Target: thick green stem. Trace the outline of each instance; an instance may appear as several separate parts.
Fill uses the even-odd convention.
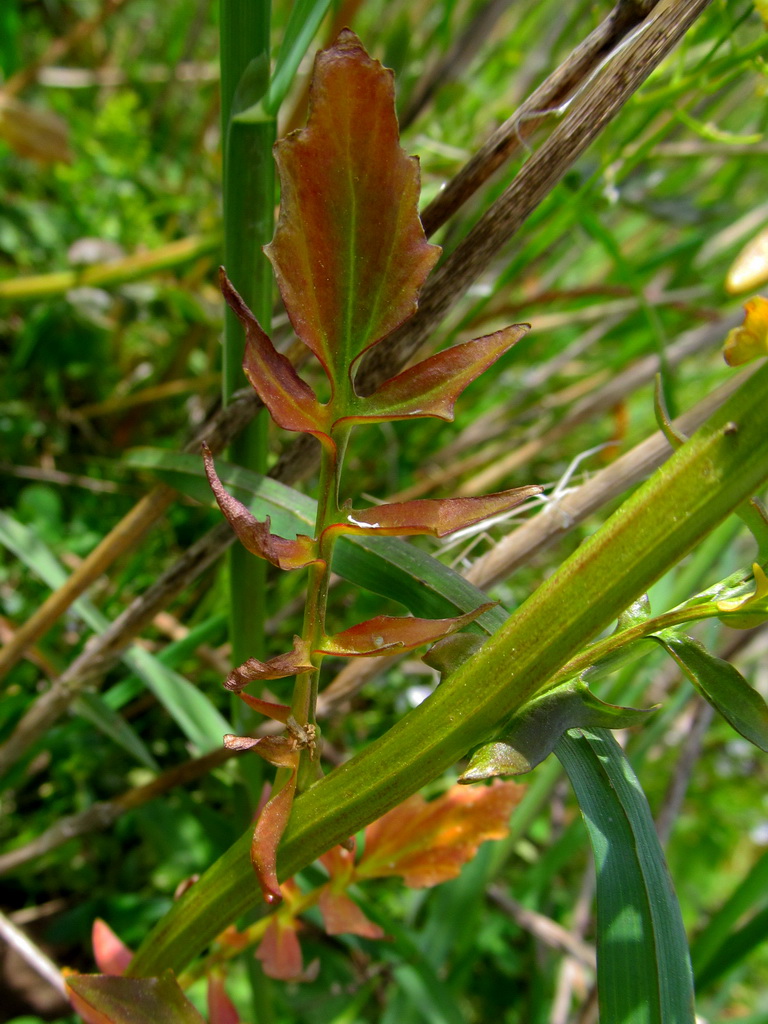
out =
[[[466,664],[390,731],[298,798],[280,852],[281,877],[292,875],[323,852],[401,802],[494,733],[507,717],[546,685],[551,676],[730,513],[768,481],[768,366],[763,367],[644,485],[618,509],[607,523],[572,555]],[[260,899],[248,861],[249,833],[236,843],[148,935],[129,973],[153,975],[166,968],[182,969],[220,930]]]
[[[273,295],[271,268],[261,249],[273,236],[275,185],[272,147],[275,136],[275,122],[244,123],[236,120],[237,114],[259,100],[269,87],[270,0],[221,0],[221,76],[223,160],[223,194],[225,231],[224,260],[228,275],[267,332],[270,326]],[[230,552],[231,636],[235,664],[263,651],[265,566],[237,545]],[[244,338],[242,329],[234,314],[227,308],[225,316],[222,398],[226,406],[235,391],[247,385],[242,370]],[[230,449],[230,460],[256,472],[266,471],[267,419],[260,414],[239,436]]]

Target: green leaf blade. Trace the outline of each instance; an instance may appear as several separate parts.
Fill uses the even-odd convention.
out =
[[[687,942],[678,905],[645,796],[623,752],[609,732],[580,730],[566,734],[555,750],[574,787],[594,851],[597,874],[598,947],[598,988],[601,1020],[633,1024],[695,1024],[692,977]]]
[[[768,706],[760,694],[754,690],[733,665],[710,654],[698,643],[690,638],[681,636],[670,630],[665,630],[652,637],[662,645],[705,699],[721,714],[738,733],[762,750],[768,752]]]

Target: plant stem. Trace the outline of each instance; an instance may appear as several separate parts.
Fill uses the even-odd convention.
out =
[[[222,133],[224,144],[223,192],[225,233],[224,258],[228,274],[262,326],[269,332],[272,308],[272,278],[270,265],[260,248],[272,238],[274,223],[274,166],[271,152],[275,136],[275,120],[245,124],[234,119],[238,113],[258,100],[268,89],[270,72],[270,0],[220,0]],[[230,553],[230,632],[235,663],[263,652],[265,566],[237,545]],[[228,406],[234,392],[246,385],[242,369],[244,339],[242,329],[234,314],[227,308],[225,318],[222,389],[223,404]],[[259,414],[233,443],[229,454],[232,461],[256,472],[266,471],[267,420]]]
[[[337,521],[339,513],[338,499],[341,467],[348,433],[345,429],[343,437],[332,447],[323,448],[321,456],[315,536],[318,543],[318,562],[310,566],[309,571],[303,630],[303,636],[314,653],[325,635],[325,621],[335,535],[325,533],[327,527]],[[299,725],[316,727],[316,707],[323,654],[312,653],[313,671],[301,674],[296,678],[292,703],[292,712]],[[315,782],[316,774],[315,765],[309,763],[317,759],[317,750],[313,746],[303,751],[298,784],[299,793]]]

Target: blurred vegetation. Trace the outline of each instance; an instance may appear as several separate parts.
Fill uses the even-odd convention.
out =
[[[0,567],[0,638],[4,643],[158,479],[130,458],[139,447],[181,450],[219,403],[223,306],[215,284],[221,237],[217,5],[211,1],[5,0],[0,11],[0,63],[7,93],[0,92],[0,456],[2,508],[21,529],[15,549],[3,528]],[[518,319],[532,322],[532,333],[465,394],[453,426],[431,420],[359,432],[347,465],[358,495],[470,493],[530,483],[575,485],[655,431],[651,372],[605,404],[600,389],[648,356],[658,357],[669,410],[685,411],[732,375],[718,349],[743,300],[726,289],[726,276],[743,247],[768,225],[766,27],[748,0],[715,0],[669,57],[536,210],[448,317],[436,344],[472,337]],[[530,777],[528,817],[508,841],[486,845],[458,880],[424,893],[378,882],[363,895],[393,940],[385,945],[306,931],[305,956],[322,961],[319,981],[273,988],[273,1021],[503,1021],[507,1024],[588,1020],[589,971],[554,950],[495,894],[502,893],[590,941],[594,929],[586,836],[574,802],[550,759]],[[697,1011],[706,1020],[768,1021],[768,953],[762,941],[768,902],[756,868],[768,842],[766,760],[718,719],[704,730],[702,705],[658,650],[599,684],[602,699],[664,705],[647,727],[628,737],[628,751],[656,814],[671,816],[667,854],[693,944],[745,878],[749,897],[717,941],[720,968],[702,976]],[[606,2],[514,4],[471,0],[350,0],[333,5],[312,47],[328,42],[331,24],[351,24],[372,54],[396,70],[404,147],[421,158],[424,205],[611,8]],[[251,819],[253,799],[238,764],[230,762],[0,876],[0,909],[31,932],[59,963],[91,970],[90,925],[102,916],[133,948],[170,904],[176,887],[224,852]],[[101,699],[131,736],[97,724],[102,707],[63,716],[2,781],[0,831],[4,852],[23,848],[59,821],[116,796],[200,752],[133,666],[121,661],[100,684]],[[201,691],[225,718],[231,711],[221,682],[229,667],[224,570],[219,563],[198,576],[142,634],[141,645]],[[220,517],[214,509],[180,492],[156,526],[89,589],[88,598],[108,622],[114,619]],[[340,759],[389,728],[434,680],[422,663],[406,661],[362,686],[347,711],[323,723],[331,751]],[[82,651],[94,627],[75,605],[59,618],[3,680],[0,739],[7,737],[35,697]],[[752,560],[747,532],[729,521],[652,590],[651,603],[657,613]],[[492,590],[510,611],[610,512],[610,504]],[[292,634],[302,580],[288,574],[269,578],[268,653],[281,651]],[[434,237],[449,253],[525,162],[525,148]],[[71,1019],[59,1005],[20,993],[20,973],[7,956],[3,986],[16,993],[0,1020]],[[381,599],[339,583],[333,600],[346,622],[382,611]],[[766,693],[763,630],[742,638],[737,664]],[[303,123],[307,58],[280,112],[280,130]],[[466,567],[512,527],[505,522],[443,557]],[[709,323],[723,330],[679,362],[668,357],[680,335]],[[229,988],[245,1019],[253,1019],[249,962],[232,969]],[[709,622],[700,633],[712,650],[726,650],[734,635]],[[753,937],[729,957],[721,942],[747,924],[757,914]],[[272,33],[277,48],[291,5],[274,0]],[[21,130],[43,140],[42,117],[52,138],[34,153],[18,141]],[[24,80],[16,79],[59,40],[70,41]],[[273,431],[270,465],[288,441]],[[460,48],[480,22],[476,50]],[[509,457],[525,446],[531,456],[514,466]],[[285,316],[276,309],[277,332],[287,339]],[[445,988],[437,1004],[425,981]],[[759,270],[743,297],[760,289]]]

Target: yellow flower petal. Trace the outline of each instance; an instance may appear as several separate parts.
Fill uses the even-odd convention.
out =
[[[746,314],[744,324],[730,331],[725,341],[724,352],[725,361],[732,366],[741,365],[761,356],[768,355],[768,298],[757,296],[748,301],[744,306]]]

